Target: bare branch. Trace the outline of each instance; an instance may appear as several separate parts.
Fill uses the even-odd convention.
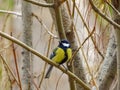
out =
[[[93,35],[95,29],[94,29],[83,42],[79,48],[73,53],[72,60],[71,61],[73,61],[74,56],[75,58],[76,53],[78,53],[78,52],[82,47],[87,40]],[[69,62],[71,63],[73,62]]]
[[[86,28],[88,33],[90,34],[90,30],[85,21],[84,20],[84,19],[81,13],[75,3],[75,7],[80,17],[83,22],[83,24],[84,24]],[[91,39],[97,51],[102,58],[103,60],[104,58],[104,56],[100,51],[95,43],[95,42],[92,36],[91,35]]]
[[[10,68],[10,67],[7,63],[6,61],[2,56],[1,54],[0,57],[4,64],[6,65],[7,69],[8,69],[15,80],[18,86],[20,86],[20,85],[14,74]]]
[[[117,13],[120,17],[120,12],[110,3],[107,1],[105,2]]]
[[[0,13],[4,13],[11,14],[21,17],[23,15],[21,13],[12,11],[4,10],[0,10]]]
[[[22,90],[22,87],[21,84],[22,86],[21,82],[20,75],[18,67],[17,58],[15,48],[13,43],[12,42],[12,47],[14,58],[15,65],[17,74],[18,79],[20,87],[20,90]]]
[[[53,8],[54,6],[54,4],[53,3],[49,3],[49,4],[36,1],[30,0],[23,0],[25,1],[33,4],[36,5],[44,7],[48,7]]]
[[[51,33],[47,27],[38,16],[33,13],[32,14],[38,21],[42,26],[43,24],[43,26],[47,32],[47,33],[51,35],[52,37],[57,39],[58,37],[52,33]]]
[[[113,25],[120,30],[120,25],[115,22],[110,18],[106,16],[105,17],[105,13],[104,15],[93,3],[92,0],[89,0],[90,3],[94,11],[100,15],[102,17],[108,22]]]

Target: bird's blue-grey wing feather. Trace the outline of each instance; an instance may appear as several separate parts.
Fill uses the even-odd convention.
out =
[[[51,70],[52,72],[53,66],[51,64],[45,76],[45,78],[49,78],[50,76]],[[56,54],[56,50],[59,48],[55,48],[52,53],[51,52],[50,59],[52,59]]]
[[[55,48],[52,53],[51,52],[50,59],[52,59],[56,54],[56,50],[59,48]]]

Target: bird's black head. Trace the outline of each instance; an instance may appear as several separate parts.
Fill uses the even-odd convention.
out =
[[[70,48],[70,44],[68,40],[64,39],[59,42],[59,47],[60,47],[65,50],[68,48]]]

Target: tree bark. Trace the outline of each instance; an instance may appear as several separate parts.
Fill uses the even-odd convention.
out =
[[[107,49],[105,58],[98,73],[97,80],[99,82],[97,82],[99,86],[99,90],[109,90],[109,89],[111,85],[113,80],[114,80],[116,72],[117,72],[117,64],[116,53],[116,49],[115,38],[113,34],[112,34],[109,41],[108,48]]]
[[[120,90],[120,30],[115,27],[114,26],[115,30],[115,34],[117,43],[117,80],[118,78],[117,90]],[[112,0],[112,3],[115,8],[120,12],[120,0]],[[118,24],[120,25],[120,17],[116,12],[112,12],[114,13],[113,16],[114,14],[113,18],[114,16],[114,21]]]
[[[29,50],[23,49],[22,56],[23,54],[23,59],[22,74],[23,74],[22,77],[22,86],[23,90],[33,90],[32,83],[32,78],[33,80],[31,73],[32,75],[32,70],[33,72],[32,67],[33,66],[32,63],[33,57],[31,53],[32,52],[27,51]],[[32,31],[31,27],[32,23],[32,18],[31,5],[28,3],[24,1],[22,1],[22,13],[23,27],[23,42],[29,46],[32,47]]]

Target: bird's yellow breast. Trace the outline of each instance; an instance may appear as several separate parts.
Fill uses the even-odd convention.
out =
[[[63,49],[59,48],[58,48],[55,53],[56,54],[52,59],[53,61],[57,63],[61,63],[65,56],[65,53]]]
[[[72,56],[72,52],[71,48],[68,48],[66,52],[68,57],[67,61],[69,61],[70,60]]]

